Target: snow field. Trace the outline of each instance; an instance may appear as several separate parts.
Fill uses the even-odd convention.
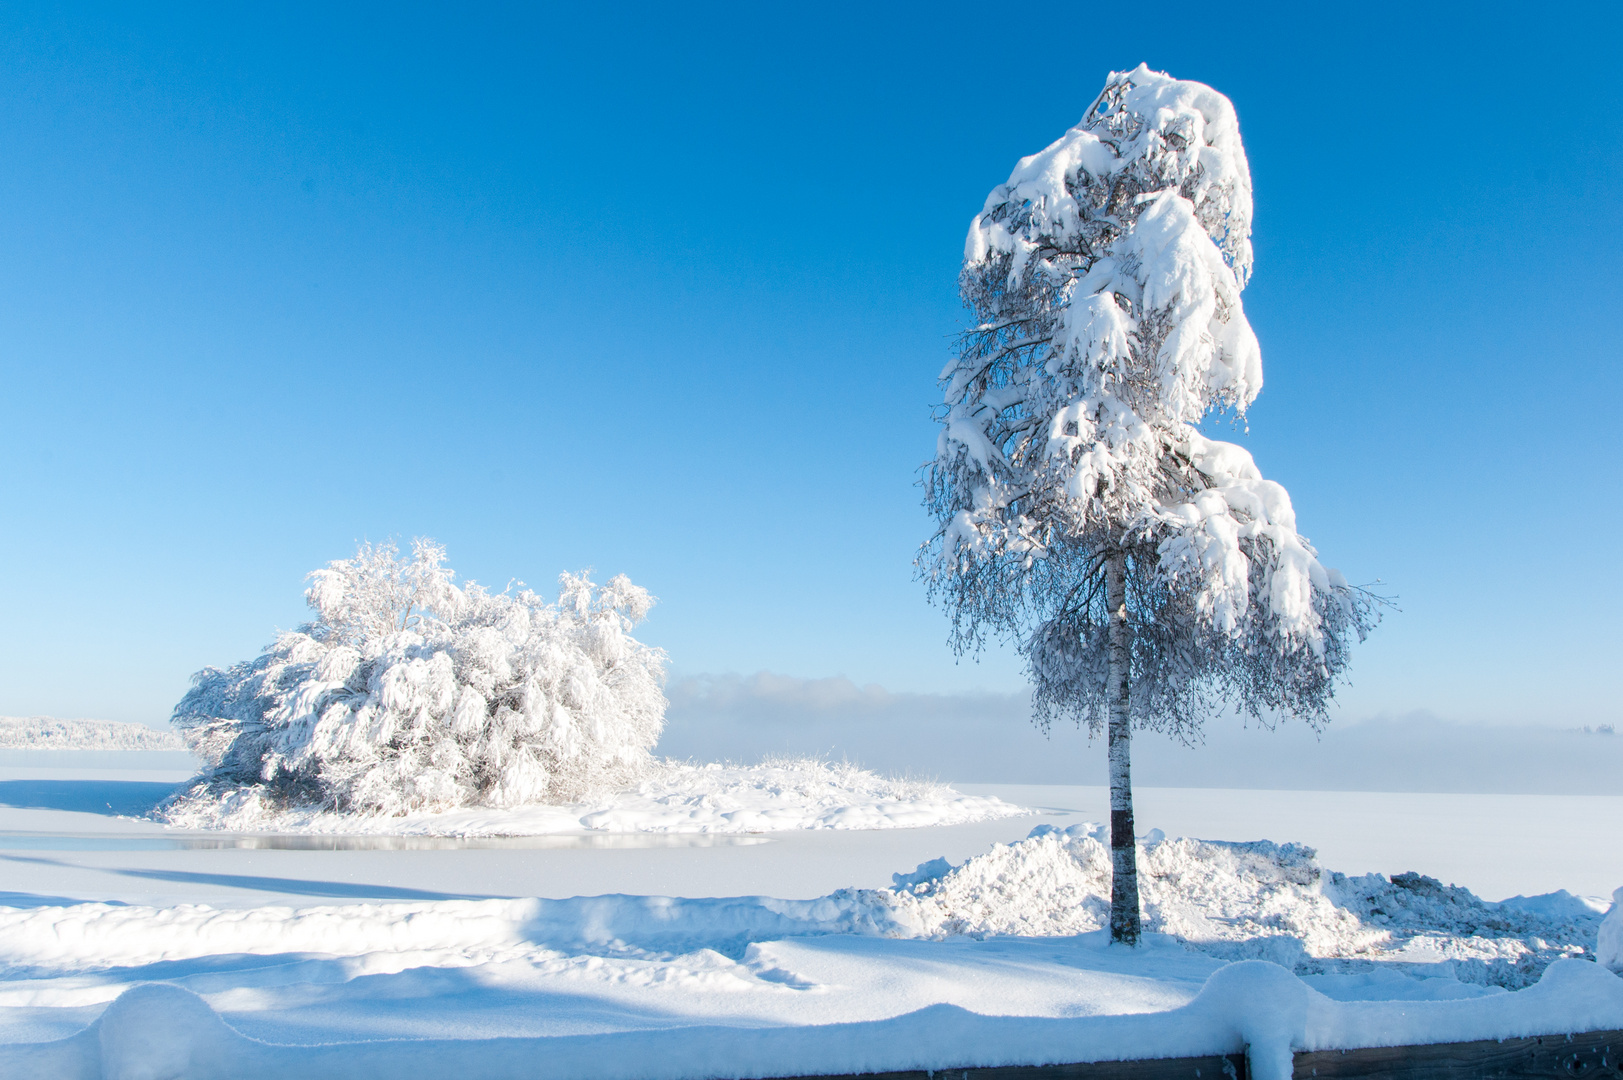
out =
[[[503,808],[473,807],[435,813],[358,815],[276,807],[256,788],[237,789],[210,797],[198,791],[160,810],[160,818],[176,828],[330,834],[349,833],[436,836],[517,836],[582,832],[633,833],[757,833],[812,829],[880,829],[952,825],[1017,816],[1030,812],[992,796],[969,796],[932,781],[887,778],[849,764],[794,757],[748,766],[665,761],[651,767],[649,776],[632,787],[580,803]]]

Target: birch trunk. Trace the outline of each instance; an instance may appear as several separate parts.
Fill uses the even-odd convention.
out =
[[[1130,773],[1130,722],[1129,705],[1131,641],[1126,606],[1126,555],[1116,551],[1106,563],[1106,582],[1109,623],[1107,686],[1109,713],[1107,738],[1111,810],[1112,889],[1110,922],[1111,940],[1133,946],[1140,944],[1141,925]]]

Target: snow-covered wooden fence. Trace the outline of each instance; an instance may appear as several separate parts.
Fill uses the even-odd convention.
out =
[[[1425,1045],[1313,1051],[1294,1055],[1294,1080],[1349,1080],[1353,1078],[1380,1077],[1398,1080],[1494,1080],[1516,1078],[1559,1078],[1563,1080],[1623,1078],[1623,1029],[1580,1033]]]
[[[1293,1055],[1293,1080],[1350,1080],[1375,1077],[1397,1080],[1623,1080],[1623,1029],[1468,1042],[1299,1052]],[[1245,1053],[1224,1055],[1033,1066],[1017,1066],[878,1073],[836,1077],[798,1077],[791,1080],[1247,1080],[1250,1073]]]

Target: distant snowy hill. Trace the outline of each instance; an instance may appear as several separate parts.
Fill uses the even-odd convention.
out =
[[[141,724],[81,719],[61,719],[37,716],[28,718],[0,717],[0,749],[116,751],[143,750],[166,751],[184,751],[187,747],[173,731],[155,729]]]

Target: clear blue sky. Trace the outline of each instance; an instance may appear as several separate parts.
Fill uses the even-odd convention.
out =
[[[241,660],[302,617],[302,575],[368,538],[436,536],[460,572],[498,586],[515,577],[547,590],[560,569],[625,572],[662,598],[644,636],[668,649],[678,672],[776,671],[919,691],[1015,690],[1020,673],[1006,654],[957,665],[909,564],[929,528],[913,483],[934,445],[935,379],[962,319],[954,284],[965,228],[993,184],[1076,121],[1110,70],[1148,64],[1213,85],[1236,101],[1255,179],[1257,271],[1245,304],[1263,346],[1267,382],[1243,441],[1294,496],[1303,531],[1356,582],[1383,579],[1402,604],[1355,659],[1348,717],[1427,710],[1449,719],[1569,724],[1617,720],[1620,336],[1623,237],[1620,7],[1292,5],[1219,16],[1226,6],[897,7],[489,6],[155,5],[3,10],[0,24],[0,711],[162,721],[197,667]]]

